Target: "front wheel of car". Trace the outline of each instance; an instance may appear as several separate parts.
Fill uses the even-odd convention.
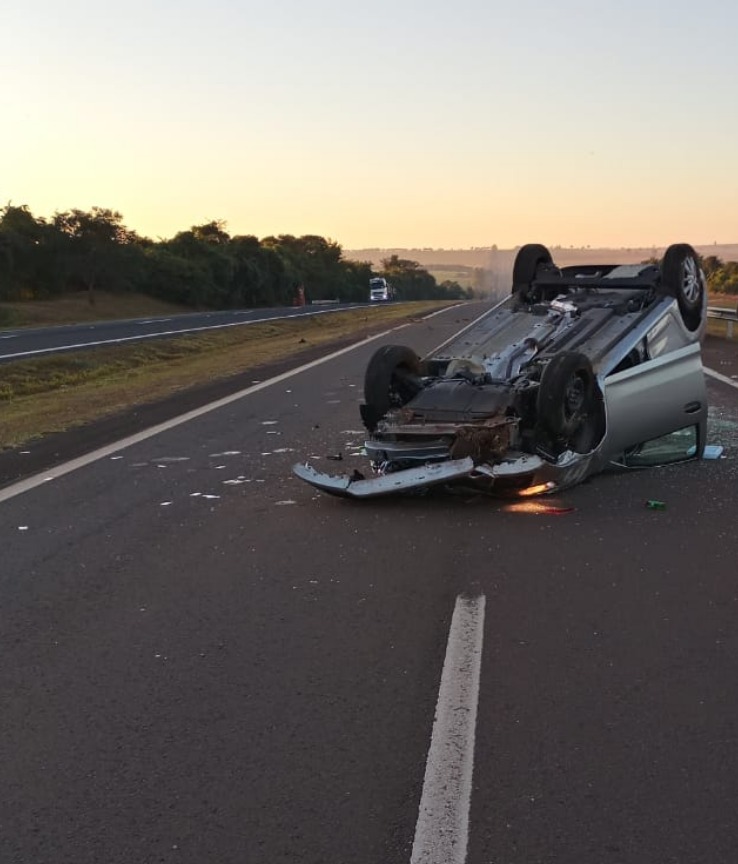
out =
[[[676,298],[683,322],[690,331],[698,330],[702,322],[702,311],[706,289],[705,278],[696,251],[688,244],[674,244],[667,248],[661,267],[661,287],[664,294]]]
[[[557,450],[568,449],[581,453],[590,452],[596,445],[603,434],[603,419],[602,404],[591,364],[587,356],[578,352],[564,352],[554,356],[544,369],[540,383],[537,401],[539,436]]]
[[[421,389],[421,361],[410,347],[399,345],[390,345],[379,348],[372,356],[365,372],[364,387],[365,404],[362,408],[362,415],[367,425],[371,428],[393,407],[400,407],[412,399]]]

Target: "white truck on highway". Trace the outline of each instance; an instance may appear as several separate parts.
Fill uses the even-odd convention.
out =
[[[393,300],[395,295],[392,287],[384,277],[375,277],[370,279],[370,287],[369,298],[370,302],[387,302]]]

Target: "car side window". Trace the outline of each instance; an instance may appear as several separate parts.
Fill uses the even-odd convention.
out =
[[[646,340],[642,339],[637,346],[632,349],[608,375],[612,375],[641,364],[648,359],[648,354]]]
[[[689,460],[697,456],[698,434],[697,425],[683,428],[639,444],[631,448],[613,462],[624,467],[645,467],[660,466]]]

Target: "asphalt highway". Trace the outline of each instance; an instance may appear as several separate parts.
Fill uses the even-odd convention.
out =
[[[359,304],[332,304],[295,307],[216,311],[175,316],[94,322],[88,324],[38,328],[0,329],[0,362],[87,348],[194,333],[304,315],[327,314],[331,312],[354,308]]]
[[[738,458],[738,366],[731,343],[708,342],[705,361],[727,380],[710,379],[710,441],[725,446],[724,459],[632,473],[602,475],[556,498],[514,504],[466,495],[442,494],[354,503],[319,494],[290,475],[291,463],[304,459],[330,471],[363,467],[358,407],[365,363],[379,344],[404,342],[424,354],[467,324],[481,308],[470,306],[421,321],[270,384],[262,381],[239,399],[100,457],[44,483],[0,489],[1,707],[0,861],[10,864],[330,864],[643,864],[733,864],[738,856],[738,546],[735,511]],[[433,795],[454,798],[439,814]],[[660,499],[666,509],[648,510],[647,499]]]

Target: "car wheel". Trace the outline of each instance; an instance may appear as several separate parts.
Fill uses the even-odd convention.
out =
[[[421,389],[421,363],[415,352],[407,346],[390,345],[379,348],[372,356],[365,372],[364,387],[365,404],[362,408],[362,415],[366,423],[370,428],[393,407],[400,407],[412,399]]]
[[[516,256],[513,267],[513,278],[512,293],[517,294],[521,300],[527,303],[536,300],[531,295],[531,283],[535,280],[540,265],[553,265],[553,259],[548,249],[543,244],[525,244],[519,250]]]
[[[588,452],[597,444],[603,432],[602,405],[591,364],[586,355],[578,352],[563,352],[553,357],[545,368],[541,379],[537,401],[539,434],[548,441],[558,445],[557,449],[563,448],[583,453]]]
[[[697,254],[689,244],[674,244],[666,250],[661,267],[661,286],[663,293],[676,298],[684,324],[691,331],[697,330],[702,322],[702,308],[706,289],[704,276]]]

